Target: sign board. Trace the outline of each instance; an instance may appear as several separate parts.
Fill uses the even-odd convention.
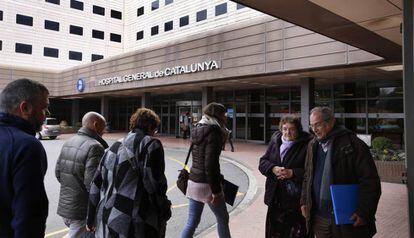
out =
[[[79,92],[83,92],[85,88],[86,84],[85,85],[85,80],[81,78],[79,79],[78,80],[76,86],[77,91]]]
[[[116,84],[125,83],[143,80],[155,78],[166,77],[176,75],[186,74],[212,70],[219,69],[220,65],[218,61],[214,60],[209,60],[211,61],[206,61],[198,63],[194,63],[187,65],[182,65],[178,66],[168,67],[164,69],[153,71],[141,72],[133,74],[127,74],[122,76],[118,76],[101,79],[96,82],[96,86],[106,86]]]
[[[227,117],[232,118],[234,117],[234,109],[232,108],[227,108]]]

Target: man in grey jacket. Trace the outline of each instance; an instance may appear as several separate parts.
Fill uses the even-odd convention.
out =
[[[55,173],[57,178],[61,185],[59,201],[57,212],[63,219],[65,223],[69,228],[69,238],[92,237],[92,233],[90,234],[86,231],[85,224],[90,184],[104,152],[108,145],[102,138],[106,124],[105,118],[97,112],[87,112],[82,119],[82,127],[75,136],[64,143],[56,165]]]

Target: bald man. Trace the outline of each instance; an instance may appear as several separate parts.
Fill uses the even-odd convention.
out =
[[[92,233],[87,232],[85,228],[89,188],[90,190],[90,183],[102,157],[108,145],[102,138],[106,124],[106,120],[103,116],[95,112],[87,112],[82,119],[82,126],[76,135],[64,143],[55,168],[56,177],[61,184],[59,202],[57,212],[63,219],[64,223],[69,227],[69,238],[88,237],[93,237]]]

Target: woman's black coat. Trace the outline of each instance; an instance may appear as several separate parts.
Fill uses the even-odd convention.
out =
[[[266,205],[278,204],[284,208],[288,208],[299,209],[300,191],[303,179],[305,159],[306,155],[307,145],[311,137],[308,133],[302,132],[286,154],[283,162],[281,162],[280,153],[280,147],[282,143],[281,137],[282,133],[278,131],[273,136],[266,152],[260,159],[259,168],[260,172],[267,177],[266,181],[264,201]],[[293,177],[289,179],[292,183],[299,191],[298,196],[287,196],[286,189],[288,181],[278,180],[272,170],[273,166],[278,166],[293,170]]]

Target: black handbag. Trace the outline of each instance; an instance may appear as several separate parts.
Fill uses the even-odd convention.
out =
[[[183,169],[179,170],[179,173],[178,178],[176,182],[177,186],[185,196],[186,192],[188,184],[189,177],[189,173],[186,169],[193,146],[193,144],[191,144],[189,149]]]

